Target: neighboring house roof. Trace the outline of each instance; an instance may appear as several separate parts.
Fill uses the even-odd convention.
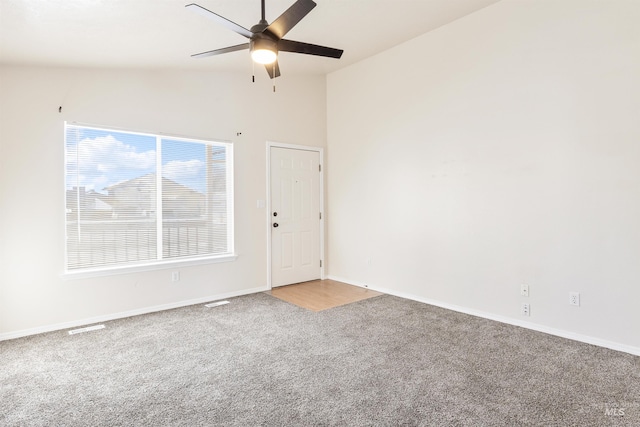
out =
[[[86,191],[84,187],[79,187],[79,194],[77,186],[70,189],[68,189],[66,193],[67,199],[67,207],[75,207],[77,204],[79,195],[79,201],[82,207],[87,209],[107,211],[113,209],[111,204],[107,195],[92,190]]]
[[[154,188],[156,180],[156,173],[150,173],[145,175],[135,178],[117,183],[104,188],[110,194],[115,191],[125,188],[133,188],[137,187],[142,188]],[[190,193],[194,195],[205,196],[201,193],[191,188],[178,183],[165,177],[162,177],[162,185],[164,189],[168,189],[170,193]]]
[[[67,190],[67,207],[71,212],[76,210],[79,201],[81,211],[104,212],[111,212],[115,215],[135,216],[146,215],[156,210],[155,191],[156,173],[150,173],[145,175],[117,183],[104,188],[107,194],[97,192],[93,190],[85,191],[84,187],[75,188]],[[197,216],[201,215],[206,203],[206,199],[204,194],[167,178],[162,177],[163,193],[163,211],[168,218]]]

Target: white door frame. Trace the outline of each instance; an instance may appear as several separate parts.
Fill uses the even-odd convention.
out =
[[[324,230],[325,215],[324,210],[324,174],[325,170],[323,162],[323,147],[316,147],[267,141],[266,144],[266,163],[267,177],[266,181],[267,193],[267,209],[266,218],[267,240],[267,287],[272,290],[272,240],[271,233],[272,221],[271,214],[272,210],[271,205],[271,147],[309,151],[318,152],[319,154],[320,173],[319,186],[319,207],[321,216],[320,223],[319,237],[320,247],[320,259],[321,263],[320,270],[320,276],[323,281],[325,277],[324,245],[325,241]]]

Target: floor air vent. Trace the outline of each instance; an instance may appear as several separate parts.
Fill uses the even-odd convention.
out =
[[[101,324],[102,325],[96,325],[77,329],[68,331],[68,335],[73,335],[86,332],[98,330],[106,328],[105,327],[105,326]]]
[[[229,304],[229,301],[225,300],[226,301],[220,301],[207,304],[205,304],[205,308],[206,307],[210,308],[224,305]]]

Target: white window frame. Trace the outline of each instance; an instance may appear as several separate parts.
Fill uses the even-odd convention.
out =
[[[158,241],[157,252],[158,257],[156,260],[120,265],[109,265],[90,268],[68,269],[67,220],[66,214],[64,221],[64,270],[60,277],[64,279],[77,279],[167,269],[197,265],[228,262],[234,261],[239,257],[235,252],[234,184],[234,151],[232,142],[223,140],[210,140],[159,133],[140,132],[110,127],[98,126],[64,121],[64,168],[63,172],[64,190],[64,204],[66,208],[67,160],[67,126],[73,126],[102,131],[109,131],[156,138],[157,155],[156,160],[156,169],[161,170],[162,166],[161,145],[159,141],[169,139],[201,144],[222,144],[227,146],[226,157],[227,207],[227,217],[231,224],[227,226],[227,236],[228,252],[220,255],[209,255],[168,258],[162,259],[163,247],[162,237],[163,217],[162,208],[157,209],[156,215],[157,237]],[[161,182],[157,186],[157,193],[161,195],[162,183],[162,173],[156,173],[156,179]],[[162,203],[161,196],[155,197],[159,207]]]

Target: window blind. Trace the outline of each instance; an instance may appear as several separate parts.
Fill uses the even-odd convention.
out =
[[[66,246],[66,271],[77,271],[165,262],[176,259],[210,257],[233,254],[233,202],[232,193],[233,161],[232,144],[225,142],[190,139],[75,125],[65,124]]]

